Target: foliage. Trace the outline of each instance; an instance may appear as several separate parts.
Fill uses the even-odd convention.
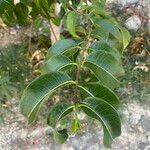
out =
[[[24,91],[21,99],[20,108],[23,115],[28,118],[28,123],[33,123],[36,119],[39,111],[44,102],[48,99],[51,94],[59,88],[72,86],[74,89],[74,95],[69,102],[60,102],[56,104],[51,108],[47,118],[48,125],[52,126],[54,138],[58,143],[63,143],[68,139],[67,128],[58,128],[58,123],[69,114],[73,115],[72,128],[72,133],[77,132],[80,126],[80,121],[77,114],[81,111],[100,122],[103,128],[104,136],[103,138],[105,147],[110,147],[113,139],[117,137],[121,134],[121,125],[120,118],[117,111],[119,105],[119,101],[113,90],[119,86],[119,77],[123,75],[124,71],[121,64],[122,53],[128,44],[130,39],[130,35],[127,30],[119,25],[116,21],[104,8],[105,0],[101,1],[97,0],[92,0],[91,4],[81,1],[73,1],[70,3],[67,1],[58,1],[62,3],[61,13],[62,15],[62,9],[65,13],[62,19],[72,38],[59,40],[49,48],[47,59],[43,66],[42,70],[43,74],[31,82]],[[42,15],[47,16],[46,10],[53,9],[52,3],[45,3],[50,1],[39,1],[35,1],[38,5]]]
[[[25,84],[27,77],[28,79],[30,75],[31,67],[29,65],[29,59],[25,53],[26,45],[26,44],[17,45],[13,45],[11,44],[6,48],[2,50],[1,49],[0,56],[0,64],[1,64],[0,68],[1,76],[9,76],[9,80],[12,82],[15,82],[15,85],[19,85],[21,81],[24,85]]]
[[[58,16],[54,14],[54,2],[56,1],[42,0],[33,0],[35,1],[27,0],[21,0],[17,3],[13,0],[1,0],[0,3],[0,15],[2,19],[6,24],[10,25],[14,25],[17,23],[21,24],[22,25],[27,25],[31,23],[31,20],[37,18],[38,16],[42,16],[46,18],[51,19],[54,23],[59,24],[59,18]]]
[[[0,116],[1,120],[0,122],[3,122],[3,116],[4,112],[10,112],[9,108],[7,108],[7,104],[6,103],[10,101],[12,98],[13,97],[18,96],[21,92],[24,86],[29,82],[26,81],[31,79],[31,67],[27,64],[29,64],[29,60],[24,52],[25,52],[25,45],[23,44],[21,45],[10,45],[6,48],[1,50],[0,53]]]
[[[150,81],[149,77],[150,75],[149,66],[150,45],[148,23],[147,14],[143,11],[139,11],[138,13],[139,17],[143,19],[144,20],[141,25],[140,30],[139,28],[136,32],[131,30],[132,38],[130,43],[127,49],[125,50],[123,59],[123,63],[125,72],[125,77],[124,75],[121,79],[121,88],[117,89],[119,93],[119,94],[123,100],[123,103],[131,101],[131,102],[135,100],[137,102],[141,102],[139,103],[145,104],[149,103],[148,100],[149,95]],[[128,8],[124,7],[122,10],[119,6],[120,5],[112,3],[114,4],[109,6],[110,11],[118,18],[119,22],[122,22],[122,24],[135,12],[136,8],[136,6],[129,6]]]

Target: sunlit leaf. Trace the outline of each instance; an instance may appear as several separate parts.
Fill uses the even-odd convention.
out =
[[[75,133],[79,130],[80,126],[80,122],[78,118],[76,118],[72,120],[71,126],[71,130],[74,134]]]
[[[77,20],[76,12],[72,11],[68,13],[70,14],[67,15],[67,19],[66,22],[67,28],[70,33],[73,37],[78,37],[77,33],[76,35],[76,29],[75,31],[76,27],[75,29]]]
[[[127,29],[124,27],[119,26],[119,28],[121,32],[122,36],[123,48],[124,49],[127,47],[130,41],[131,36]]]

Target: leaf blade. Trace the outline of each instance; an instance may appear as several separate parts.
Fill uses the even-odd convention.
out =
[[[118,50],[111,45],[110,43],[103,41],[97,41],[93,43],[92,43],[90,47],[91,50],[96,51],[104,51],[109,53],[115,57],[119,62],[121,58],[121,56]]]
[[[67,130],[65,129],[57,131],[55,131],[57,130],[53,131],[53,136],[55,140],[58,144],[63,144],[68,138]]]
[[[80,90],[81,88],[81,93],[84,99],[87,97],[95,97],[100,98],[104,100],[114,107],[116,109],[118,109],[119,105],[119,100],[115,93],[108,88],[104,86],[97,83],[90,83],[92,84],[88,84],[84,86],[79,86]]]
[[[58,54],[63,54],[69,50],[69,49],[74,48],[78,45],[77,44],[74,40],[70,39],[61,39],[63,40],[58,40],[58,41],[54,43],[55,44],[51,46],[48,51],[50,56],[52,56]],[[72,52],[75,53],[75,50]]]
[[[51,108],[50,112],[49,113],[47,118],[47,122],[50,126],[55,127],[57,123],[60,119],[64,117],[68,114],[73,111],[74,106],[70,104],[66,103],[59,103],[57,104]]]
[[[98,120],[102,123],[104,135],[103,139],[104,141],[105,146],[110,147],[110,143],[111,144],[113,139],[117,137],[121,134],[121,124],[119,116],[116,110],[110,105],[106,102],[98,98],[90,97],[88,98],[87,98],[82,102],[80,106],[83,111],[89,116]],[[106,141],[109,140],[109,142]]]
[[[63,55],[55,55],[53,56],[48,60],[45,62],[42,68],[42,72],[44,73],[54,71],[58,71],[62,69],[67,67],[67,69],[69,69],[68,67],[71,66],[69,67],[73,66],[71,67],[76,66],[77,66],[77,64],[72,62],[69,58]]]
[[[102,28],[112,34],[116,39],[120,39],[120,33],[117,27],[116,28],[116,24],[115,26],[111,21],[104,19],[93,19],[94,24],[99,27]]]
[[[122,76],[124,73],[124,71],[122,67],[120,62],[113,56],[111,54],[104,51],[96,51],[98,52],[94,52],[90,54],[89,55],[86,60],[96,64],[102,68],[106,71],[113,75],[114,76]]]
[[[78,37],[78,35],[76,33],[75,27],[76,25],[77,17],[75,12],[73,11],[69,12],[69,14],[67,15],[67,19],[66,22],[67,28],[70,33],[73,37]]]
[[[99,81],[100,84],[104,85],[109,88],[113,90],[114,89],[117,87],[118,87],[119,83],[119,81],[113,76],[109,73],[108,73],[103,69],[97,65],[93,63],[87,61],[87,62],[84,63],[84,65],[90,69]]]
[[[119,81],[115,78],[115,76],[119,76],[125,73],[122,67],[121,66],[120,62],[119,62],[110,54],[102,51],[98,51],[90,54],[89,55],[84,62],[84,66],[88,67],[93,73],[97,78],[101,84],[110,88],[110,89],[114,89],[115,88],[119,85]]]
[[[34,80],[24,91],[24,92],[21,98],[20,108],[21,112],[24,116],[28,118],[29,123],[32,123],[36,118],[37,113],[40,107],[42,102],[44,101],[45,96],[47,101],[47,96],[49,96],[53,91],[62,86],[64,86],[68,84],[75,84],[75,82],[71,80],[71,79],[67,74],[60,72],[56,71],[58,72],[53,72],[46,74],[43,75]]]
[[[125,49],[128,45],[130,41],[131,36],[127,29],[124,27],[119,26],[120,31],[122,35],[122,37],[123,49]]]

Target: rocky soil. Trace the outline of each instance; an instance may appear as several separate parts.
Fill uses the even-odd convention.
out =
[[[18,105],[18,101],[12,100],[13,104],[11,110],[15,113],[11,116],[6,116],[5,120],[7,125],[0,128],[0,150],[105,150],[102,143],[102,128],[97,123],[95,127],[91,123],[87,125],[86,122],[83,129],[76,135],[70,135],[70,137],[66,143],[62,145],[59,145],[55,143],[52,137],[49,133],[51,133],[51,128],[43,124],[39,119],[37,124],[33,126],[27,126],[25,118],[19,114]],[[139,103],[134,100],[127,103],[124,103],[120,111],[122,118],[122,133],[120,137],[115,139],[112,145],[112,150],[150,150],[150,109],[149,104],[143,104]]]

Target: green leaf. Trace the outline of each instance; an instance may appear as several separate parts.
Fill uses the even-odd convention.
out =
[[[101,8],[105,7],[106,0],[92,0],[92,5],[94,5]]]
[[[60,72],[56,71],[58,72],[53,72],[43,75],[42,75],[34,80],[29,86],[25,89],[21,98],[20,108],[21,112],[24,116],[28,118],[29,123],[32,123],[36,118],[38,112],[42,103],[46,100],[48,99],[48,97],[52,92],[60,87],[70,84],[75,84],[75,82],[71,80],[71,79],[67,74]]]
[[[61,18],[55,14],[52,14],[55,16],[51,17],[51,21],[57,26],[59,26],[61,21]]]
[[[27,17],[28,19],[28,12],[29,14],[28,6],[27,8],[24,4],[20,3],[19,3],[15,6],[14,11],[16,16],[19,24],[26,25],[30,24],[29,23]]]
[[[80,34],[78,35],[86,35],[86,30],[81,26],[77,26],[76,28],[76,32]]]
[[[122,36],[123,48],[124,49],[127,47],[130,41],[131,36],[127,29],[124,27],[119,26],[119,28],[121,32]]]
[[[42,6],[40,0],[35,0],[35,3],[38,9],[40,9]]]
[[[32,2],[31,6],[32,8],[32,9],[29,14],[32,18],[34,20],[36,20],[37,18],[40,19],[37,17],[39,13],[39,11],[35,3],[36,2]]]
[[[92,43],[90,47],[90,49],[94,50],[95,51],[104,51],[109,53],[115,57],[119,62],[121,58],[121,56],[119,52],[116,48],[112,47],[110,43],[102,41],[97,41],[93,43]]]
[[[76,35],[76,30],[75,30],[77,18],[76,13],[73,11],[69,12],[69,14],[67,16],[67,18],[66,22],[67,28],[70,33],[73,37],[78,37],[77,33]]]
[[[109,36],[109,32],[104,29],[100,27],[96,27],[98,28],[93,29],[91,33],[91,36],[94,38],[101,40],[107,41],[107,40]]]
[[[104,86],[97,83],[90,83],[92,84],[88,84],[85,86],[79,86],[79,87],[81,90],[82,97],[87,98],[85,97],[93,96],[91,97],[96,97],[100,98],[104,100],[114,107],[116,109],[118,109],[119,105],[119,100],[115,93],[108,88]]]
[[[63,144],[68,138],[67,130],[66,129],[62,129],[64,130],[54,131],[53,134],[54,138],[57,143],[59,144]]]
[[[120,39],[121,36],[119,31],[117,27],[115,26],[117,25],[115,25],[111,22],[109,20],[103,19],[93,19],[93,21],[96,27],[97,26],[98,26],[104,29],[113,35],[115,38]]]
[[[45,62],[42,68],[43,73],[45,73],[53,71],[58,71],[63,69],[67,69],[67,70],[71,67],[77,66],[77,64],[72,62],[69,58],[63,55],[56,55],[52,56],[49,60]]]
[[[90,54],[89,55],[86,60],[96,64],[105,70],[113,75],[119,77],[117,76],[122,76],[124,73],[124,71],[121,64],[118,60],[116,60],[114,56],[111,55],[111,54],[104,51],[96,51],[98,52],[94,52]]]
[[[37,8],[36,12],[37,10],[38,12],[39,13],[44,17],[47,19],[48,19],[52,18],[50,16],[50,10],[52,9],[51,2],[47,0],[35,0],[34,2]]]
[[[60,119],[64,117],[68,114],[73,111],[74,106],[70,104],[66,103],[59,103],[57,104],[51,108],[51,109],[48,116],[47,121],[47,122],[50,126],[55,127],[57,123],[58,123]]]
[[[5,12],[3,11],[7,11],[10,7],[13,7],[13,0],[0,0],[0,16]]]
[[[115,77],[108,73],[103,69],[99,66],[93,63],[89,62],[85,62],[85,66],[89,68],[94,74],[97,78],[99,80],[100,84],[104,85],[109,88],[113,90],[113,88],[114,90],[117,86],[118,88],[119,82]]]
[[[72,56],[74,54],[77,52],[77,47],[76,49],[77,44],[74,40],[70,39],[64,39],[62,40],[58,40],[58,41],[54,43],[55,44],[51,46],[48,51],[50,56],[58,54],[64,54],[68,52],[68,51],[72,51],[70,52]]]
[[[71,0],[72,4],[73,7],[76,8],[77,8],[80,2],[80,0]]]
[[[4,23],[11,26],[14,25],[15,25],[16,21],[15,14],[14,16],[13,10],[13,6],[8,5],[7,9],[6,7],[4,12],[5,13],[1,14],[1,17]]]
[[[100,51],[96,52],[94,52],[90,54],[89,55],[83,64],[87,67],[92,71],[101,83],[102,84],[110,88],[111,89],[113,89],[117,87],[119,83],[117,79],[114,76],[114,75],[117,76],[123,75],[123,70],[120,64],[113,56],[108,53]]]
[[[80,122],[78,118],[77,118],[73,119],[73,120],[71,124],[71,130],[74,134],[75,133],[79,130],[80,126]]]
[[[111,144],[113,139],[119,136],[120,136],[121,132],[121,124],[119,116],[117,112],[110,104],[103,100],[98,98],[90,97],[88,98],[86,98],[80,105],[81,108],[87,115],[100,121],[103,127],[104,136],[103,139],[104,143],[106,147],[110,147],[110,143]]]

